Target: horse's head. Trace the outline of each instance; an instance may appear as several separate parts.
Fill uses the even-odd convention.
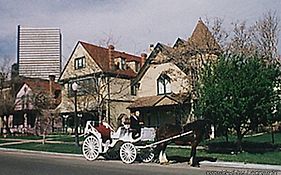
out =
[[[204,135],[204,139],[210,139],[212,134],[212,128],[213,122],[209,119],[203,119],[204,123],[204,131],[205,129]]]

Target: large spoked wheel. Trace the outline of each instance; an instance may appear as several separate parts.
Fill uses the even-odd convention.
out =
[[[134,145],[130,143],[125,143],[121,146],[120,151],[120,157],[122,161],[123,162],[127,164],[133,163],[135,160],[137,156],[137,151]]]
[[[82,151],[84,156],[87,160],[92,161],[96,159],[99,155],[99,141],[96,137],[92,136],[88,136],[84,141],[82,147]]]
[[[141,161],[147,163],[151,162],[154,158],[155,155],[152,150],[145,150],[141,152],[140,157]]]

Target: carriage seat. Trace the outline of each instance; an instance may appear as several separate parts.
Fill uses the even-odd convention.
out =
[[[107,142],[105,141],[111,139],[110,136],[111,130],[110,128],[105,126],[105,125],[101,123],[96,127],[94,128],[100,133],[102,138],[102,142]]]

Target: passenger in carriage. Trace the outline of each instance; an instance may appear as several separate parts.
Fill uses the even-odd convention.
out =
[[[135,112],[131,114],[130,119],[130,128],[132,131],[132,137],[135,139],[139,137],[140,137],[141,131],[141,127],[142,127],[144,123],[143,122],[140,118],[140,113],[139,111],[135,111]]]
[[[98,123],[100,124],[96,127],[95,128],[100,132],[102,137],[102,141],[105,142],[105,141],[110,139],[110,133],[112,130],[112,129],[109,124],[104,121],[105,120],[105,116],[103,115],[99,117],[102,120]]]

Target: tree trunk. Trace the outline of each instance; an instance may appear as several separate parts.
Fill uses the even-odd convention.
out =
[[[9,116],[6,116],[6,120],[4,120],[4,116],[2,116],[3,126],[5,126],[7,136],[8,135],[12,134],[11,133],[8,123],[9,119]]]
[[[42,142],[43,146],[46,142],[46,134],[44,130],[43,134],[43,138]]]
[[[274,129],[272,125],[271,126],[271,134],[272,144],[276,143],[275,142],[274,135]]]
[[[238,128],[237,133],[237,150],[238,152],[242,151],[242,140],[243,136],[240,130]]]
[[[228,133],[228,129],[226,129],[225,132],[226,141],[228,144],[229,140]]]

